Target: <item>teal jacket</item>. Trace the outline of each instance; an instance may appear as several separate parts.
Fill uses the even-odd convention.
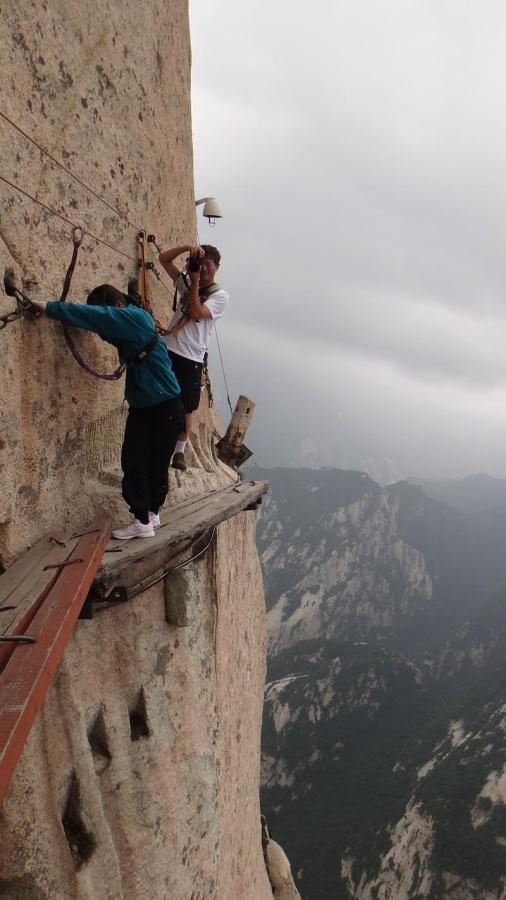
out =
[[[155,332],[155,325],[152,317],[147,311],[132,304],[121,308],[109,306],[93,306],[56,301],[46,303],[47,316],[69,325],[97,333],[104,340],[116,347],[121,358],[131,359],[147,345]],[[132,363],[126,370],[125,397],[131,408],[140,408],[152,406],[180,395],[180,388],[170,362],[166,346],[163,340],[159,341],[143,360]]]

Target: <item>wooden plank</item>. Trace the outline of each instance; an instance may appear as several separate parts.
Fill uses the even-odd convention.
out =
[[[99,518],[89,527],[98,530],[80,538],[70,558],[83,560],[59,571],[58,577],[30,624],[28,634],[35,638],[36,643],[17,646],[0,677],[0,803],[4,796],[12,775],[36,716],[49,687],[90,587],[110,534],[110,519]]]
[[[37,602],[41,595],[50,588],[57,576],[57,570],[51,569],[45,571],[44,566],[56,564],[69,558],[77,543],[76,539],[62,539],[59,535],[56,541],[47,535],[37,543],[34,547],[21,557],[0,576],[0,605],[14,605],[16,609],[0,613],[0,634],[12,633],[23,634],[23,622],[32,605]]]
[[[11,603],[10,598],[13,592],[17,590],[24,581],[30,578],[34,570],[40,569],[44,563],[45,557],[59,544],[55,541],[66,543],[65,538],[58,534],[53,538],[47,534],[32,547],[28,549],[10,566],[6,570],[0,577],[0,604]]]
[[[95,579],[96,583],[107,584],[124,569],[157,553],[165,548],[195,539],[205,533],[211,527],[232,517],[260,499],[269,489],[268,483],[263,481],[255,482],[236,482],[225,488],[166,509],[161,512],[161,526],[156,532],[154,538],[125,541],[111,540]]]

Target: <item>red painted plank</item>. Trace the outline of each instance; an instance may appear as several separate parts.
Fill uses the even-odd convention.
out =
[[[83,561],[61,569],[57,579],[46,596],[25,632],[36,639],[36,643],[17,646],[0,676],[0,804],[5,794],[13,772],[37,714],[41,706],[63,654],[92,582],[110,536],[111,521],[100,517],[91,524],[90,529],[99,529],[94,533],[83,535],[69,558]]]

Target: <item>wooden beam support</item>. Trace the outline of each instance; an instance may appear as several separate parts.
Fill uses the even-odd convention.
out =
[[[234,468],[238,467],[248,459],[253,453],[244,445],[244,439],[255,409],[255,403],[248,397],[241,395],[238,400],[230,422],[225,435],[217,444],[217,451],[219,459]]]
[[[258,502],[270,487],[266,481],[238,481],[236,483],[163,509],[160,513],[161,527],[156,530],[155,537],[148,540],[121,541],[112,539],[107,549],[95,579],[95,584],[106,592],[119,582],[129,588],[144,580],[158,570],[162,571],[166,564],[183,549],[208,532],[210,528],[234,516]],[[143,570],[140,577],[138,566]]]
[[[96,519],[90,527],[90,531],[80,537],[65,566],[61,568],[55,582],[51,586],[27,627],[25,634],[35,639],[34,643],[15,645],[15,649],[0,676],[0,803],[6,792],[12,775],[31,729],[60,661],[94,577],[110,535],[111,521],[102,517]]]

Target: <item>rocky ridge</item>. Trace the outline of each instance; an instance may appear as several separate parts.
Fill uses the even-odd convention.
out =
[[[466,512],[426,496],[420,487],[404,483],[381,488],[360,472],[274,470],[269,472],[273,493],[262,514],[259,544],[268,594],[270,629],[269,681],[264,714],[263,759],[263,803],[274,831],[287,848],[304,900],[352,897],[363,898],[501,898],[505,889],[501,876],[506,869],[504,819],[504,705],[506,694],[501,674],[506,644],[506,608],[505,534],[496,527],[504,512],[487,502]]]

